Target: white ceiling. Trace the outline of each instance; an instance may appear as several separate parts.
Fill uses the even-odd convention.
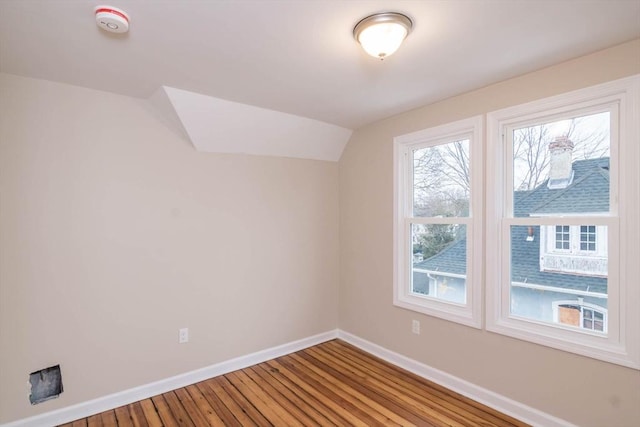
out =
[[[352,129],[404,111],[594,51],[640,37],[640,0],[422,0],[418,1],[278,0],[112,0],[0,0],[0,71],[104,90],[146,99],[164,86],[220,99],[276,111]],[[363,16],[386,10],[403,12],[414,20],[414,30],[397,53],[382,62],[366,55],[352,38],[352,28]],[[96,27],[92,9],[100,3],[124,9],[131,17],[131,31],[123,37],[106,33]],[[177,111],[185,125],[184,112]]]

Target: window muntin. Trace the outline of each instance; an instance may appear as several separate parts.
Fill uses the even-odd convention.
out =
[[[478,224],[482,210],[482,156],[481,141],[482,117],[469,119],[394,138],[396,207],[394,211],[395,223],[395,258],[394,305],[477,327],[481,326],[480,305],[481,292],[477,270],[480,271],[481,246],[481,229]]]

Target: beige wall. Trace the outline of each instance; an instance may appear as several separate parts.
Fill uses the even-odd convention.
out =
[[[340,328],[363,338],[525,404],[583,426],[637,426],[640,419],[640,371],[633,370],[448,322],[392,306],[393,212],[392,139],[396,136],[475,115],[634,74],[640,73],[640,39],[635,41],[462,95],[369,125],[354,133],[340,161],[341,262],[340,273]],[[411,319],[422,321],[422,335],[411,334]]]
[[[0,74],[0,424],[127,389],[249,353],[337,328],[338,244],[338,164],[329,162],[200,153],[154,118],[142,101],[108,93]],[[28,373],[56,364],[61,364],[65,390],[60,398],[31,407],[29,403]],[[178,345],[178,328],[190,327],[190,343]]]
[[[401,134],[640,72],[640,39],[627,44],[456,97],[367,126],[355,133],[338,165],[334,163],[288,159],[199,153],[155,118],[143,102],[126,97],[49,82],[0,75],[0,423],[60,408],[335,328],[339,327],[390,349],[541,410],[585,426],[625,426],[640,420],[640,372],[417,314],[392,306],[392,138]],[[60,398],[33,407],[28,404],[28,372],[60,363],[66,389]],[[191,342],[177,345],[177,328],[190,327]],[[422,321],[422,335],[410,333],[411,318]]]

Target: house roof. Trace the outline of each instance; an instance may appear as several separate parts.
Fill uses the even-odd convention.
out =
[[[609,211],[609,158],[601,158],[577,161],[573,162],[574,178],[570,185],[563,189],[549,189],[546,181],[535,189],[530,191],[514,192],[514,205],[516,216],[535,216],[547,214],[596,213]]]
[[[426,269],[426,270],[458,274],[466,274],[466,238],[461,238],[451,243],[446,249],[431,257],[418,263],[414,264],[414,268]]]
[[[518,282],[559,288],[607,294],[607,278],[564,273],[540,271],[540,227],[533,227],[534,237],[533,241],[527,241],[528,230],[528,226],[513,226],[511,237],[511,276],[513,282]]]
[[[588,212],[595,213],[609,211],[609,158],[600,158],[573,162],[574,178],[571,184],[565,189],[548,189],[546,181],[533,190],[514,192],[514,214],[518,217],[522,217],[562,213],[566,214]],[[513,226],[511,237],[512,281],[596,293],[607,293],[607,278],[563,273],[540,271],[540,226],[533,226],[533,241],[527,241],[528,226]],[[466,237],[455,241],[440,253],[423,261],[414,264],[414,268],[459,274],[466,274]]]

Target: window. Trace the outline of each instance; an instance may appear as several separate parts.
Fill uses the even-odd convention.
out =
[[[469,119],[398,137],[394,141],[395,171],[395,251],[394,305],[477,327],[481,326],[480,291],[482,242],[481,237],[482,189],[482,148],[481,143],[482,117]]]
[[[580,307],[582,315],[581,327],[587,329],[603,332],[605,331],[604,313],[587,307],[582,306]]]
[[[572,240],[577,241],[578,227],[563,226],[557,225],[555,228],[555,250],[573,250]],[[579,228],[579,250],[583,251],[596,252],[596,242],[597,238],[596,227],[595,225],[581,225]]]
[[[573,301],[558,301],[553,304],[554,316],[554,321],[563,324],[585,329],[590,331],[603,332],[607,333],[607,309],[593,304],[584,303],[583,298]]]
[[[556,226],[555,237],[555,248],[562,250],[569,250],[570,248],[569,226]]]
[[[574,226],[542,226],[540,232],[540,271],[555,271],[559,273],[575,273],[590,276],[597,276],[606,277],[608,269],[608,251],[607,236],[608,230],[607,226],[586,225]],[[580,188],[582,184],[576,183],[574,191]],[[598,194],[597,190],[592,193]]]
[[[640,272],[637,260],[640,237],[636,216],[639,198],[637,165],[640,160],[637,123],[640,77],[630,78],[494,112],[488,115],[487,210],[487,248],[498,248],[495,256],[487,258],[487,330],[640,369],[640,346],[638,342],[640,318],[635,308],[640,301],[640,291],[636,285]]]

